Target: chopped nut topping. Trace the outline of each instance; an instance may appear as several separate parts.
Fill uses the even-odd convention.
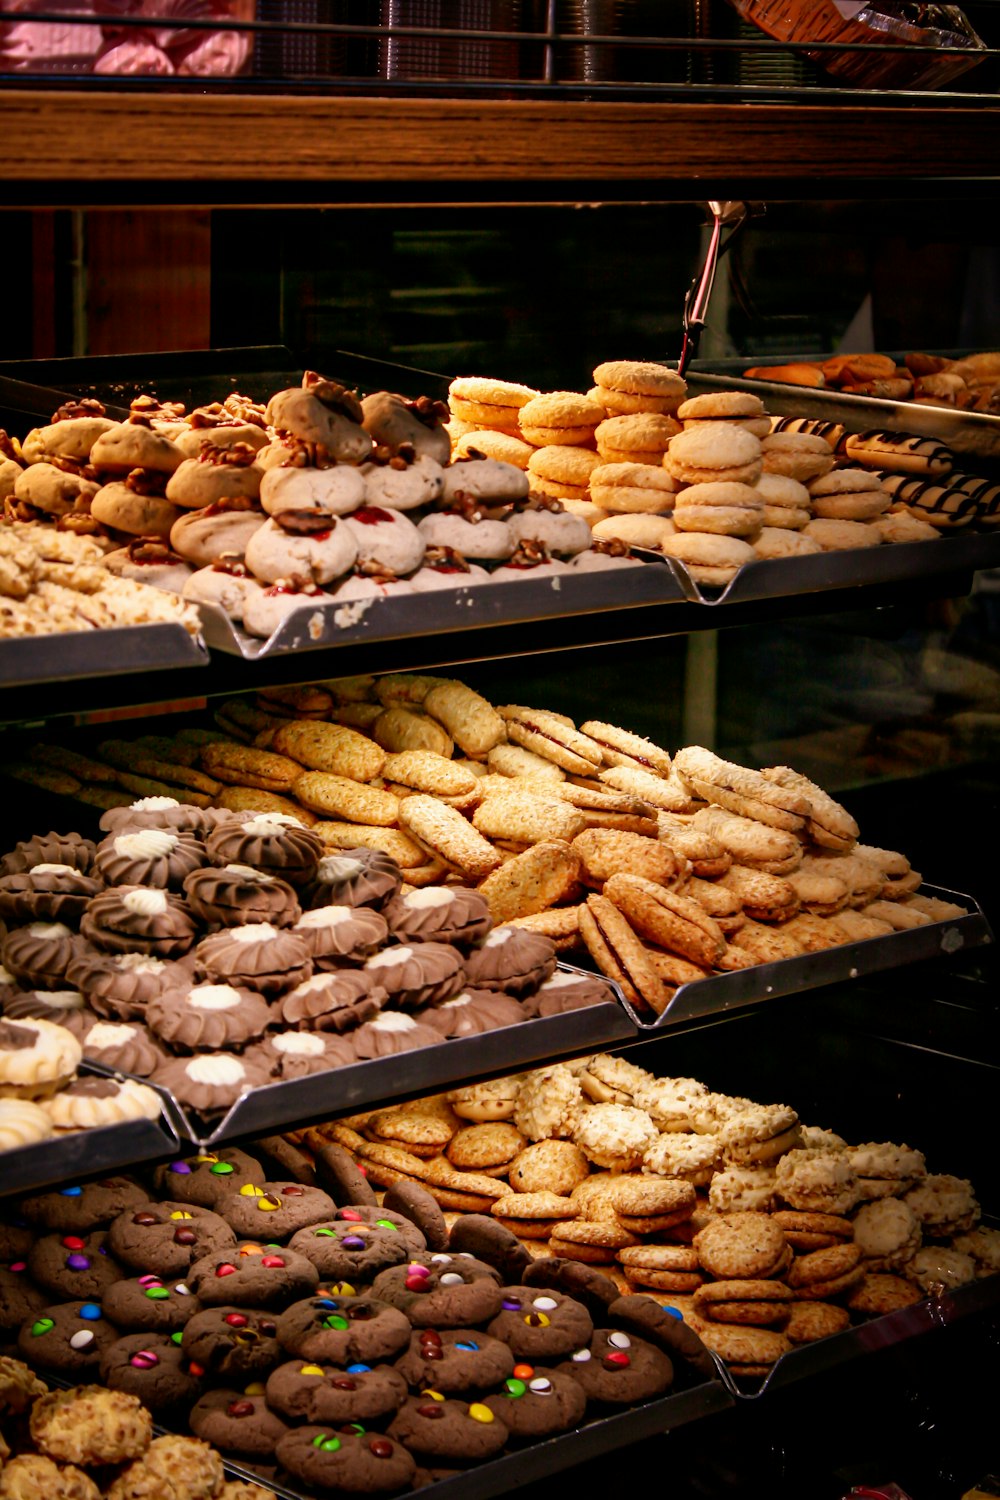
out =
[[[313,395],[323,405],[332,411],[337,412],[360,424],[363,418],[362,406],[355,393],[336,382],[313,371],[306,371],[303,376],[302,387]]]
[[[336,527],[337,523],[336,517],[317,509],[309,510],[290,510],[277,513],[273,518],[283,531],[289,534],[318,536],[331,533]]]
[[[158,471],[138,467],[131,470],[124,479],[124,483],[127,488],[138,495],[151,496],[164,496],[166,480],[168,476]]]
[[[397,471],[404,471],[415,462],[417,455],[415,447],[412,443],[405,441],[395,445],[387,444],[378,444],[374,449],[369,460],[380,466],[387,466]]]
[[[235,553],[225,552],[215,559],[211,565],[212,570],[230,576],[240,578],[247,578],[251,576],[250,572],[241,555]]]
[[[106,416],[106,409],[103,403],[95,398],[83,398],[79,400],[69,400],[58,407],[52,416],[52,422],[90,416]]]
[[[471,572],[469,563],[456,549],[445,546],[427,547],[424,560],[425,566],[450,572],[454,571]]]
[[[197,460],[208,465],[241,468],[252,466],[257,455],[249,443],[240,442],[227,447],[213,443],[210,439],[202,439]]]
[[[7,458],[19,463],[23,463],[19,444],[16,439],[9,436],[5,429],[0,428],[0,454]]]
[[[323,444],[302,440],[290,433],[282,432],[281,437],[281,444],[287,451],[286,456],[282,458],[278,467],[287,467],[327,469],[336,467],[338,462],[332,451]]]
[[[223,408],[243,423],[266,428],[265,407],[251,398],[234,391],[223,401]]]
[[[98,480],[98,473],[87,460],[74,458],[62,455],[52,455],[46,460],[56,469],[83,479],[94,481]]]
[[[168,420],[179,420],[184,417],[186,408],[183,402],[163,401],[151,394],[143,394],[133,399],[130,405],[130,412],[150,417],[157,417]]]

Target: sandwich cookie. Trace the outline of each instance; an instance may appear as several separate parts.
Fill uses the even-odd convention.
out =
[[[788,477],[804,483],[830,472],[835,462],[833,450],[825,438],[812,432],[782,430],[772,433],[761,440],[763,472]]]
[[[883,488],[877,475],[862,469],[838,469],[809,483],[813,514],[817,517],[838,520],[871,521],[888,509],[891,499],[889,493]]]
[[[641,412],[636,414],[608,417],[599,424],[595,432],[597,449],[604,464],[632,463],[661,464],[672,440],[681,430],[680,424],[671,416],[659,413]]]
[[[683,430],[672,440],[662,462],[667,471],[681,486],[710,482],[734,482],[753,484],[762,472],[762,442],[751,433],[725,422],[704,422]]]
[[[763,524],[764,507],[753,486],[735,482],[712,482],[689,485],[677,496],[672,514],[675,525],[681,532],[699,532],[754,539]]]
[[[455,377],[449,387],[448,404],[453,416],[476,427],[499,430],[519,435],[519,411],[539,393],[535,389],[513,382],[494,380],[487,377]]]
[[[678,407],[676,415],[686,429],[706,421],[723,421],[743,428],[759,438],[768,436],[771,430],[771,421],[760,398],[748,392],[729,392],[720,391],[706,393],[686,400]]]
[[[596,505],[611,513],[663,515],[670,513],[674,507],[677,485],[669,473],[661,466],[643,462],[598,463],[590,474],[590,498]]]
[[[520,408],[518,415],[518,426],[521,436],[536,447],[554,445],[587,446],[593,442],[595,430],[605,419],[606,414],[603,406],[591,397],[572,392],[558,391],[537,395]]]
[[[589,394],[601,404],[609,415],[627,415],[645,412],[673,415],[686,395],[687,386],[682,376],[665,365],[649,361],[605,361],[593,370],[594,387]]]

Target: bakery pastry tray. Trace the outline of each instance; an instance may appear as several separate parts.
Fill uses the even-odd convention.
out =
[[[161,623],[101,628],[0,640],[0,687],[64,681],[81,678],[117,675],[166,669],[209,665],[208,653],[200,636],[193,635],[179,622],[166,621]]]
[[[963,1285],[942,1289],[909,1307],[896,1310],[815,1342],[801,1345],[780,1357],[768,1375],[751,1389],[745,1388],[726,1371],[725,1378],[740,1398],[754,1401],[766,1393],[815,1376],[848,1361],[906,1341],[971,1316],[982,1314],[1000,1306],[1000,1277],[999,1273],[982,1277]],[[997,1227],[997,1221],[984,1216],[981,1222],[985,1226]]]
[[[899,401],[869,396],[853,395],[841,391],[745,377],[741,372],[752,360],[693,361],[684,374],[691,394],[719,390],[743,390],[759,395],[770,413],[836,422],[854,433],[879,428],[942,440],[956,453],[971,459],[1000,461],[1000,416],[948,407],[931,406],[914,400]],[[824,359],[824,355],[767,355],[767,363],[772,365]]]
[[[517,1489],[637,1442],[732,1408],[736,1402],[719,1364],[720,1379],[708,1380],[691,1375],[696,1382],[662,1398],[589,1420],[579,1427],[534,1443],[420,1487],[419,1494],[437,1500],[489,1500],[495,1496],[513,1494]],[[227,1459],[225,1463],[227,1474],[259,1484],[287,1500],[315,1500],[314,1496]],[[688,1378],[682,1360],[674,1361],[679,1384]]]
[[[142,1118],[58,1134],[32,1144],[0,1153],[0,1197],[42,1188],[61,1182],[69,1183],[98,1173],[126,1169],[139,1162],[152,1161],[177,1149],[179,1137],[165,1109],[157,1120]],[[79,1073],[103,1073],[108,1071],[83,1063]]]
[[[579,1055],[636,1040],[636,1027],[623,1006],[619,989],[608,980],[609,1003],[586,1006],[554,1016],[535,1018],[481,1034],[447,1040],[442,1043],[263,1086],[244,1094],[223,1116],[204,1119],[185,1109],[169,1090],[159,1089],[166,1113],[180,1139],[205,1149],[227,1140],[260,1136],[299,1122],[355,1112],[365,1105],[432,1092],[475,1079],[535,1066],[553,1057]]]
[[[249,660],[270,659],[292,653],[416,636],[425,637],[506,625],[670,603],[683,603],[687,597],[674,572],[660,557],[649,556],[648,565],[576,574],[569,572],[545,579],[526,579],[489,585],[460,586],[413,595],[337,603],[334,598],[313,609],[303,608],[285,619],[267,640],[256,639],[241,629],[216,605],[201,603],[204,637],[210,648]]]
[[[623,996],[623,1004],[640,1030],[648,1033],[763,1003],[780,997],[862,977],[913,962],[925,961],[994,942],[993,933],[983,911],[972,897],[925,883],[919,893],[955,903],[965,909],[965,915],[812,953],[714,975],[679,986],[662,1014],[650,1020],[648,1012],[641,1014]]]

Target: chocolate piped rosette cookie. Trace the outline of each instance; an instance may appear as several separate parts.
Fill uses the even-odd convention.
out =
[[[215,985],[245,985],[268,997],[276,996],[309,978],[314,970],[309,943],[306,937],[287,928],[277,928],[266,921],[226,928],[201,940],[195,950],[196,967]]]
[[[205,858],[204,846],[193,833],[167,829],[142,828],[132,831],[109,833],[98,847],[94,865],[95,872],[108,886],[139,885],[180,891],[187,876],[203,865]]]
[[[136,953],[164,959],[177,958],[188,952],[196,938],[197,930],[193,915],[183,900],[164,890],[130,884],[107,889],[91,899],[81,919],[80,931],[95,947],[110,953]]]
[[[101,890],[104,882],[100,877],[86,874],[68,863],[38,863],[29,870],[0,876],[0,918],[12,926],[36,922],[60,923],[72,927],[77,925],[89,899]]]
[[[230,863],[220,867],[211,866],[194,869],[185,879],[183,885],[185,898],[198,919],[208,927],[230,927],[253,923],[269,923],[277,927],[293,926],[301,914],[295,888],[277,874],[238,863]]]

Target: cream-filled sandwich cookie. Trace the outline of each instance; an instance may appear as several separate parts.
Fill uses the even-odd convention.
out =
[[[591,448],[554,444],[532,450],[526,465],[533,493],[559,499],[569,498],[583,500],[588,499],[590,479],[593,471],[601,462],[599,455]]]
[[[665,515],[671,512],[675,503],[677,484],[662,466],[646,463],[624,462],[620,463],[599,463],[590,474],[590,497],[595,504],[612,513]]]
[[[802,534],[801,530],[772,526],[764,526],[752,543],[753,549],[757,557],[764,560],[811,555],[821,552],[823,548],[811,538]]]
[[[772,424],[761,399],[752,393],[737,391],[718,391],[705,393],[686,400],[678,407],[676,415],[686,428],[705,421],[724,421],[743,428],[759,438],[769,436]]]
[[[684,563],[695,582],[724,587],[745,563],[753,561],[756,555],[749,543],[736,537],[694,532],[676,534],[664,541],[662,548],[665,555],[673,557]]]
[[[264,523],[249,540],[245,554],[246,563],[259,580],[271,584],[293,577],[315,585],[330,583],[344,574],[358,558],[358,544],[348,521],[304,512],[284,512]]]
[[[681,432],[680,423],[669,415],[650,412],[641,412],[636,414],[608,417],[596,428],[595,439],[602,461],[607,464],[629,462],[660,464],[672,439]]]
[[[626,415],[644,412],[674,414],[687,393],[687,384],[681,375],[663,364],[649,361],[605,361],[593,370],[594,386],[590,393],[604,408],[609,415]]]
[[[761,529],[764,508],[753,487],[743,483],[730,481],[701,483],[687,486],[677,497],[672,516],[678,530],[688,532],[701,532],[753,539]]]
[[[449,387],[448,405],[454,417],[478,427],[496,429],[517,434],[519,410],[539,393],[534,389],[515,382],[496,380],[486,377],[464,376],[453,379]]]
[[[518,411],[518,424],[522,438],[538,447],[553,445],[584,445],[593,442],[595,429],[605,420],[606,414],[604,407],[592,397],[573,392],[557,391],[537,395]]]
[[[835,463],[834,452],[824,437],[810,432],[782,430],[761,440],[763,472],[782,475],[804,483],[830,472]]]
[[[797,530],[807,524],[812,515],[811,500],[808,488],[799,481],[788,476],[766,472],[761,474],[754,487],[758,498],[764,504],[763,526]]]
[[[730,481],[753,484],[762,471],[761,441],[754,434],[725,422],[700,422],[691,427],[685,428],[672,440],[663,460],[664,467],[680,485],[692,485],[705,482]]]
[[[452,458],[456,460],[468,458],[487,458],[507,463],[523,470],[527,469],[531,456],[538,451],[534,446],[522,439],[509,433],[488,429],[473,428],[457,437],[452,446]]]
[[[630,547],[663,552],[667,541],[676,535],[677,529],[670,516],[644,513],[610,515],[593,526],[592,535],[595,541],[618,542]]]
[[[810,482],[809,488],[814,516],[838,520],[871,521],[889,508],[891,498],[887,490],[883,488],[878,475],[866,470],[845,468],[835,470]]]
[[[857,521],[828,518],[817,518],[810,521],[801,534],[816,542],[824,551],[843,550],[881,545],[882,538],[876,526]]]

